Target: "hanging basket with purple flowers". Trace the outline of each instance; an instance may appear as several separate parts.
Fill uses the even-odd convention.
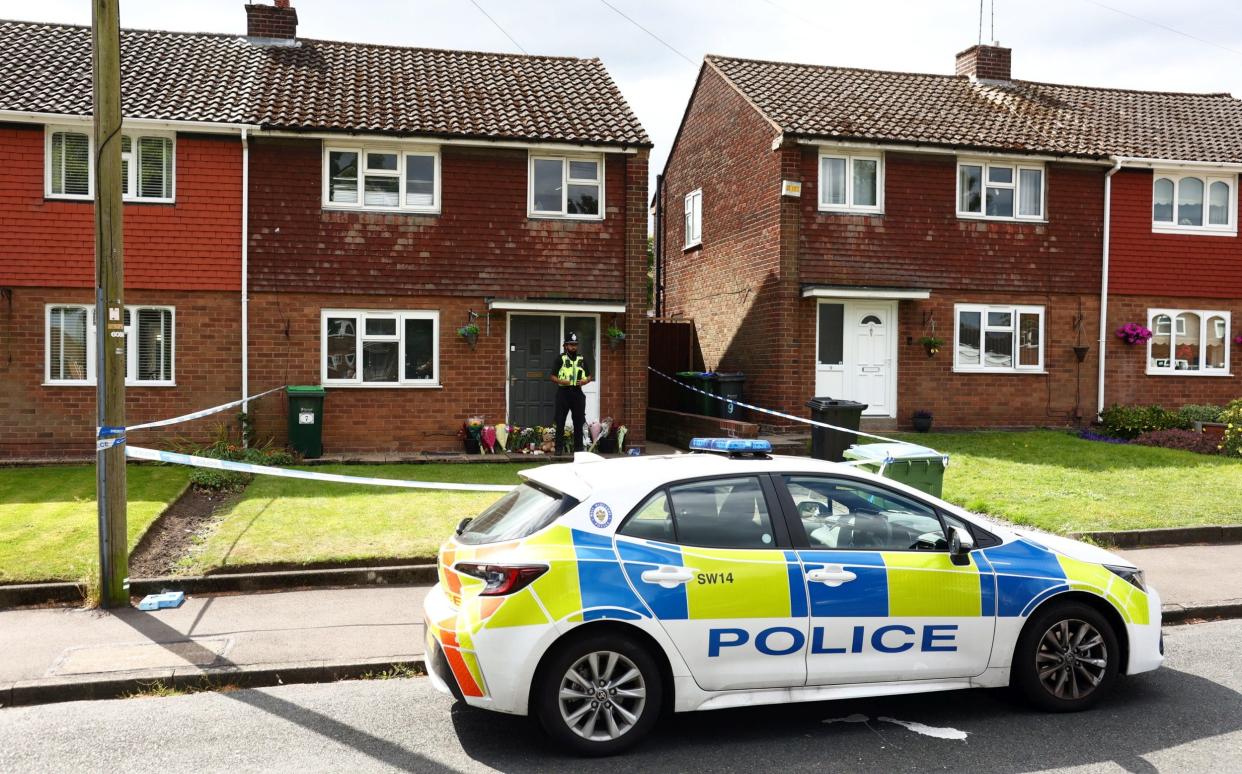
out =
[[[1242,332],[1233,338],[1234,343],[1239,346],[1242,346]]]
[[[1116,335],[1127,343],[1132,345],[1137,344],[1144,344],[1152,338],[1153,332],[1148,328],[1138,323],[1130,322],[1117,329]]]

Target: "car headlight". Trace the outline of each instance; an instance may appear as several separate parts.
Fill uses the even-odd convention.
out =
[[[1111,572],[1130,583],[1142,591],[1146,591],[1144,575],[1143,571],[1135,568],[1119,566],[1103,565]]]

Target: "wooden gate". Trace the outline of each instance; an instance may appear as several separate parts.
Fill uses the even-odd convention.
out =
[[[654,369],[670,375],[687,370],[702,370],[703,365],[701,353],[698,347],[693,320],[678,319],[674,320],[652,320],[650,327],[649,352],[649,365]],[[654,374],[649,374],[648,385],[648,407],[672,410],[681,410],[682,404],[681,388],[666,379]]]

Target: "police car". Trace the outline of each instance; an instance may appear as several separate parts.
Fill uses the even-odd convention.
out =
[[[768,455],[765,443],[720,439],[694,443],[726,452],[614,459],[579,453],[574,462],[523,471],[524,482],[474,519],[465,519],[439,553],[439,582],[425,599],[429,675],[436,687],[475,707],[519,715],[534,714],[550,737],[584,755],[619,753],[649,732],[663,709],[681,711],[1013,685],[1039,707],[1053,711],[1083,710],[1104,698],[1119,676],[1157,669],[1162,660],[1160,598],[1138,570],[1116,555],[1074,540],[1006,527],[893,481],[838,463]]]

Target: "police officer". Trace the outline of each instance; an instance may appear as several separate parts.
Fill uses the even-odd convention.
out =
[[[567,413],[572,415],[574,451],[583,451],[583,431],[585,423],[585,396],[582,387],[592,381],[583,356],[579,354],[579,341],[576,333],[570,331],[565,338],[563,351],[560,356],[557,370],[551,376],[551,380],[558,385],[555,400],[555,413],[553,426],[557,435],[556,441],[558,452],[562,445],[562,435]]]

